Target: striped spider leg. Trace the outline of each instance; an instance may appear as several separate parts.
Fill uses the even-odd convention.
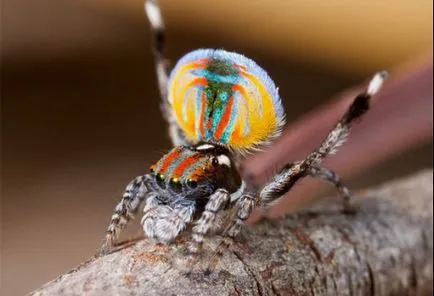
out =
[[[145,11],[152,29],[153,39],[153,52],[155,59],[156,72],[161,101],[160,109],[164,118],[168,124],[169,131],[169,135],[174,146],[185,145],[191,144],[187,140],[182,130],[179,126],[173,113],[172,107],[169,98],[168,88],[169,78],[167,63],[164,53],[165,45],[165,40],[164,23],[160,9],[157,0],[149,0],[145,2]]]
[[[151,179],[151,175],[145,175],[143,176],[139,176],[132,180],[127,186],[121,200],[116,206],[112,215],[111,220],[106,232],[106,237],[101,249],[101,254],[108,254],[113,247],[120,233],[125,227],[130,220],[134,219],[135,215],[146,196],[150,191]]]

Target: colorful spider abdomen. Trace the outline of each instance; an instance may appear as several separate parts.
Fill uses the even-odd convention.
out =
[[[194,143],[203,142],[222,143],[235,150],[247,150],[268,141],[272,137],[278,135],[284,123],[285,117],[278,91],[268,74],[253,61],[242,55],[222,50],[206,49],[200,49],[189,53],[179,60],[170,76],[169,83],[169,101],[172,106],[172,110],[179,125],[189,140]]]

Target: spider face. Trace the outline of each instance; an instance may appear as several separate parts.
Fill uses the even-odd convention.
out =
[[[153,181],[153,187],[167,203],[183,199],[195,201],[197,206],[202,205],[207,201],[209,196],[218,188],[224,188],[229,192],[235,192],[241,185],[241,179],[235,165],[230,152],[225,146],[216,144],[206,143],[203,143],[192,146],[179,146],[174,148],[150,168]]]
[[[237,192],[243,185],[230,152],[224,145],[209,143],[201,143],[193,146],[179,146],[174,148],[150,168],[151,173],[148,180],[147,187],[151,194],[146,203],[142,223],[145,234],[149,237],[159,242],[168,243],[174,240],[188,225],[194,219],[203,214],[211,196],[218,190],[223,190],[229,194]],[[230,205],[228,203],[222,206]]]

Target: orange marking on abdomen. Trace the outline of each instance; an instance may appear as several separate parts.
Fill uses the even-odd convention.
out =
[[[248,99],[248,95],[244,87],[238,84],[236,84],[232,86],[232,90],[235,91],[236,91],[240,92],[243,97],[247,100]]]
[[[205,68],[207,65],[209,59],[199,59],[201,60],[194,61],[186,64],[182,66],[179,70],[181,72],[193,69],[201,68]]]
[[[180,156],[181,152],[181,150],[180,149],[176,149],[171,152],[167,156],[164,161],[162,165],[159,173],[163,174],[173,161]]]
[[[206,66],[209,61],[209,58],[202,58],[204,59],[199,59],[193,62],[193,64],[201,65],[202,66]]]
[[[199,77],[199,78],[194,79],[187,84],[187,88],[191,88],[189,87],[196,85],[206,86],[208,83],[207,79],[203,77]]]
[[[232,110],[233,103],[234,101],[233,97],[230,97],[225,109],[222,117],[219,122],[217,129],[214,134],[214,138],[218,141],[221,137],[225,128],[226,128],[230,119],[231,114]]]
[[[172,175],[173,178],[179,178],[183,175],[184,171],[199,160],[202,156],[199,154],[194,154],[192,155],[191,155],[182,160],[179,164],[175,169]]]
[[[241,138],[239,128],[237,125],[234,129],[234,130],[231,134],[231,141],[234,142],[238,141]]]
[[[235,67],[240,70],[247,71],[249,70],[244,66],[239,64],[234,64]]]

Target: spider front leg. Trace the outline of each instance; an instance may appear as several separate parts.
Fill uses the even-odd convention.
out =
[[[101,248],[101,254],[105,254],[109,253],[120,233],[125,227],[129,221],[133,219],[136,213],[148,192],[147,184],[149,183],[151,176],[147,175],[139,176],[132,180],[127,186],[121,200],[117,205],[111,218],[111,221],[107,229],[107,232],[104,244]]]
[[[193,228],[192,241],[189,246],[188,249],[191,257],[196,257],[201,250],[203,243],[203,239],[204,237],[214,225],[216,218],[217,214],[227,206],[230,199],[230,195],[228,191],[224,189],[218,189],[215,193],[211,195],[199,220],[194,224],[196,224]]]
[[[203,243],[203,239],[214,226],[215,221],[218,214],[227,207],[230,201],[230,194],[227,190],[223,189],[218,189],[210,196],[208,201],[205,206],[205,208],[200,217],[195,223],[195,225],[192,230],[191,240],[187,248],[187,259],[183,263],[182,269],[183,267],[188,275],[191,272],[199,254],[202,249]]]
[[[205,271],[205,274],[209,274],[213,271],[223,255],[225,251],[231,247],[234,241],[234,239],[240,232],[241,228],[243,224],[248,218],[252,212],[256,203],[257,199],[253,196],[248,194],[244,194],[236,203],[236,208],[235,217],[226,229],[223,234],[223,239],[217,248],[217,249],[210,261]]]
[[[161,103],[161,111],[169,126],[169,134],[174,146],[180,146],[188,144],[181,129],[178,125],[174,116],[168,95],[168,85],[169,77],[166,59],[164,53],[164,41],[165,39],[164,24],[160,8],[157,0],[149,0],[145,2],[145,11],[152,28],[154,43],[153,41],[154,50],[155,64],[159,90],[162,102]]]

